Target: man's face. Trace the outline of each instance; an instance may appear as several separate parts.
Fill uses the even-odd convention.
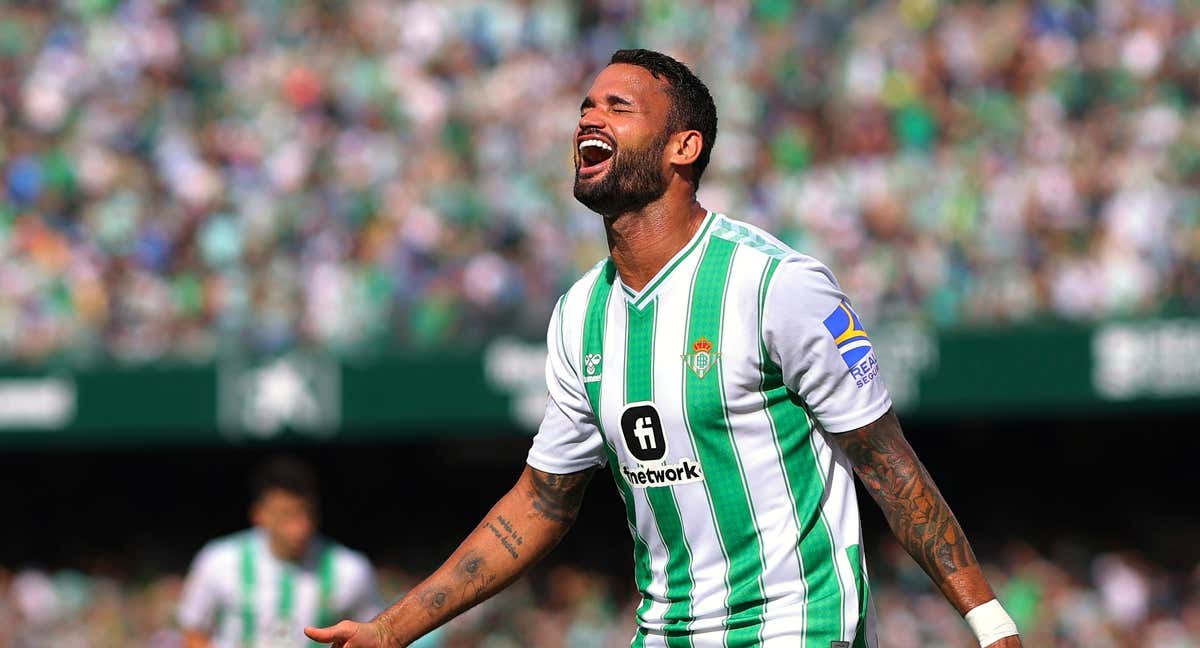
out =
[[[604,215],[615,215],[637,209],[662,196],[667,186],[667,165],[664,161],[664,152],[671,134],[667,127],[671,100],[666,91],[665,82],[656,78],[644,68],[627,64],[611,64],[598,75],[583,101],[580,118],[575,135],[575,198],[590,209]]]
[[[303,556],[315,531],[315,513],[313,503],[301,496],[281,489],[270,489],[265,492],[252,509],[252,522],[266,533],[272,550],[278,558],[289,560],[298,560]]]

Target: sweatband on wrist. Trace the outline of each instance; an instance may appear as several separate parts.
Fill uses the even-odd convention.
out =
[[[1020,634],[1014,622],[995,598],[968,611],[964,618],[979,641],[981,648],[985,647],[1003,638]]]

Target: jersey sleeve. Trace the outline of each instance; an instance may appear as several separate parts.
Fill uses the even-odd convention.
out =
[[[198,553],[189,570],[183,586],[178,611],[178,623],[183,629],[203,632],[211,635],[215,630],[217,611],[220,604],[219,595],[219,585],[216,578],[221,560],[220,547],[214,544],[209,544]]]
[[[572,363],[569,349],[577,347],[566,340],[570,335],[564,320],[565,295],[559,302],[550,321],[547,337],[548,354],[545,373],[549,393],[544,417],[534,438],[526,462],[533,468],[555,474],[566,474],[605,464],[604,443],[580,376]]]
[[[875,421],[891,407],[892,402],[879,371],[879,367],[867,331],[831,272],[821,263],[810,257],[796,255],[781,262],[771,281],[763,308],[763,341],[772,360],[780,366],[785,385],[801,397],[824,430],[835,433],[853,430]]]

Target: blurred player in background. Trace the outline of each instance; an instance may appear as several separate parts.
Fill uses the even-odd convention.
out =
[[[686,67],[668,56],[644,50],[621,50],[597,77],[582,103],[575,141],[575,198],[603,216],[611,255],[583,277],[558,303],[548,331],[549,404],[520,479],[441,568],[372,622],[306,630],[310,637],[346,648],[404,645],[505,587],[554,546],[574,522],[585,487],[598,467],[608,464],[624,501],[635,548],[635,581],[642,594],[633,646],[861,648],[877,645],[852,472],[857,473],[886,516],[896,537],[973,629],[982,647],[1018,648],[1017,629],[998,602],[951,510],[902,434],[864,327],[827,267],[753,227],[707,210],[695,198],[716,134],[716,111],[710,92]]]
[[[310,467],[296,459],[280,455],[265,462],[252,477],[251,529],[211,541],[196,556],[185,583],[179,614],[187,648],[279,648],[310,645],[300,631],[307,624],[328,622],[345,617],[368,618],[380,610],[373,567],[364,556],[317,534],[318,507],[317,481]]]

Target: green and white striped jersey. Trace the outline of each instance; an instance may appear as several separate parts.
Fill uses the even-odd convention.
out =
[[[344,618],[368,620],[381,610],[373,568],[363,555],[325,538],[314,539],[306,556],[298,562],[281,561],[270,552],[264,532],[252,529],[213,540],[202,549],[194,560],[184,585],[178,616],[181,628],[206,632],[215,648],[275,648],[316,646],[301,633],[305,625],[330,625]]]
[[[852,430],[875,421],[891,407],[867,334],[828,268],[751,226],[710,212],[694,238],[638,293],[623,285],[610,259],[595,266],[560,299],[549,326],[547,376],[550,396],[545,416],[527,457],[531,467],[553,473],[569,473],[608,463],[624,503],[634,544],[635,581],[642,594],[633,646],[777,646],[822,648],[876,645],[851,465],[826,435]]]

